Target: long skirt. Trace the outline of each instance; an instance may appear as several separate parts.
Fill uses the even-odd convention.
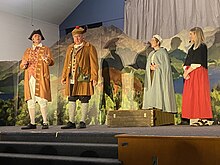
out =
[[[189,74],[190,78],[184,82],[184,86],[182,98],[182,118],[195,119],[208,119],[213,117],[212,114],[211,106],[210,91],[209,80],[208,75],[208,71],[207,69],[203,67],[198,67],[200,68],[197,68]]]

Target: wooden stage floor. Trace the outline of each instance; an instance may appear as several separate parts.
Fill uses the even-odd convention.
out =
[[[37,129],[31,130],[21,130],[21,126],[0,126],[0,134],[3,133],[23,133],[21,132],[30,133],[74,133],[89,133],[93,134],[100,133],[104,133],[109,134],[107,133],[122,134],[136,135],[155,136],[215,136],[220,137],[220,126],[218,125],[209,126],[195,127],[190,126],[186,125],[172,125],[166,126],[144,127],[132,127],[114,128],[110,128],[105,125],[89,125],[91,126],[87,126],[87,128],[83,129],[72,129],[64,130],[60,128],[62,126],[50,126],[48,130],[43,130],[42,131],[41,126],[37,126]]]

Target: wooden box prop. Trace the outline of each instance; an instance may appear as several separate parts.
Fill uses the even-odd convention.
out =
[[[174,114],[169,113],[167,112],[163,112],[160,110],[156,110],[152,109],[154,110],[114,110],[108,111],[107,118],[107,126],[110,127],[132,127],[151,126],[155,126],[170,125],[174,124]]]

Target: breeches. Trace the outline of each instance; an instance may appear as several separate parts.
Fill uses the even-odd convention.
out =
[[[75,101],[79,99],[81,102],[82,103],[88,103],[91,97],[92,96],[82,95],[76,95],[74,96],[70,96],[68,97],[68,101],[70,101],[77,102]],[[70,84],[70,91],[74,90],[73,89],[74,84]]]
[[[46,99],[38,97],[39,96],[35,96],[35,91],[36,79],[32,76],[31,75],[29,82],[29,86],[31,94],[31,99],[27,101],[28,109],[31,108],[35,108],[35,105],[37,101],[40,106],[40,108],[43,108],[47,106],[48,101]]]

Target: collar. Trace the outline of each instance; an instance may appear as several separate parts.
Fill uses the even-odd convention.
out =
[[[35,50],[37,46],[38,47],[42,47],[43,46],[41,42],[40,44],[39,44],[35,46],[33,43],[32,48],[34,50]]]
[[[77,45],[75,43],[74,48],[78,48],[82,46],[84,43],[82,42],[81,44]]]

